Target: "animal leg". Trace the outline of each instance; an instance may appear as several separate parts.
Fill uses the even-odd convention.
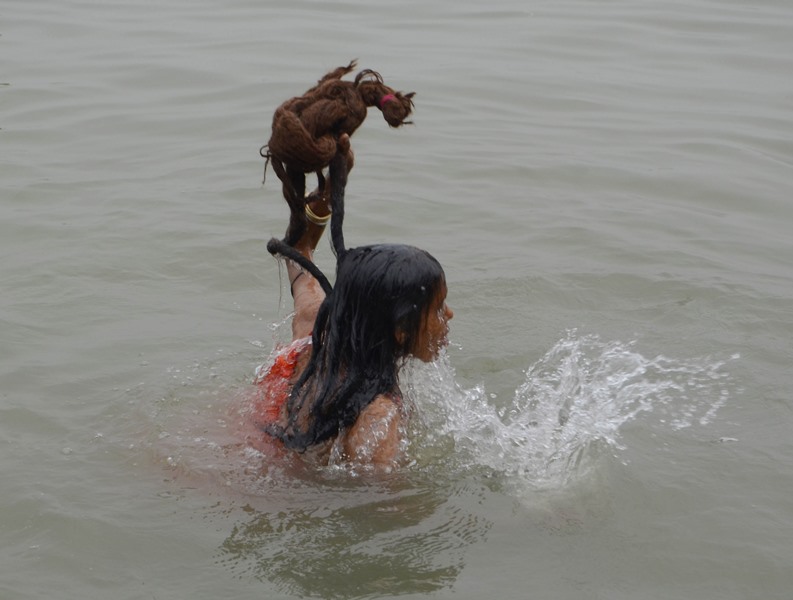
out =
[[[292,247],[301,237],[305,231],[306,226],[305,215],[305,175],[302,171],[286,166],[286,180],[284,183],[284,196],[290,208],[290,219],[287,231],[283,241]]]
[[[324,176],[321,170],[316,170],[317,184],[317,188],[320,194],[323,194],[325,190],[325,185],[326,181]]]

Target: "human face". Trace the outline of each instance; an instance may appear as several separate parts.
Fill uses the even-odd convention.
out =
[[[448,345],[448,335],[449,329],[448,322],[455,315],[446,303],[447,289],[446,283],[443,282],[422,319],[421,327],[417,337],[415,347],[411,354],[424,362],[430,362],[436,358],[442,348]]]

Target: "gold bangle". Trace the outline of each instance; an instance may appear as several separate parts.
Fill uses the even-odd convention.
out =
[[[307,203],[305,206],[305,213],[307,220],[318,226],[325,227],[331,218],[332,213],[321,217],[317,215],[313,212]]]

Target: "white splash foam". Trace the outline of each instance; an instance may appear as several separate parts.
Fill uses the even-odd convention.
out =
[[[409,365],[403,386],[407,394],[416,404],[420,423],[417,442],[412,446],[419,463],[433,462],[433,455],[454,455],[458,468],[481,467],[503,475],[515,476],[535,488],[558,488],[583,475],[596,457],[598,448],[611,448],[613,453],[623,448],[620,429],[643,413],[655,413],[660,424],[678,430],[697,424],[706,426],[728,399],[727,382],[729,375],[722,370],[724,363],[711,358],[675,359],[662,356],[648,359],[633,349],[633,344],[601,341],[597,336],[579,336],[570,332],[526,371],[526,378],[508,405],[497,408],[488,399],[488,395],[482,385],[466,390],[456,384],[453,370],[445,356],[429,366]]]

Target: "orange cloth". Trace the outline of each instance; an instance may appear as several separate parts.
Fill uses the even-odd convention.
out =
[[[290,394],[298,364],[303,354],[311,349],[311,337],[296,340],[278,351],[271,365],[263,375],[259,374],[255,382],[259,392],[253,407],[253,422],[260,427],[270,425],[279,419],[283,408]]]

